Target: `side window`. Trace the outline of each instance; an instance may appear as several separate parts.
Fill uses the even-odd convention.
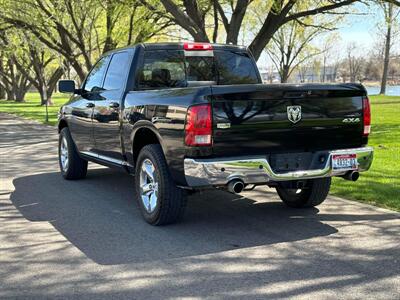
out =
[[[129,52],[121,52],[113,55],[107,71],[105,79],[103,88],[107,90],[118,90],[123,88],[126,79],[126,75],[130,66],[129,61]]]
[[[186,87],[186,81],[185,68],[183,51],[161,50],[163,51],[145,51],[144,62],[142,69],[139,72],[137,80],[139,89],[171,88],[176,87]]]
[[[109,58],[110,57],[106,56],[102,58],[95,64],[95,65],[87,77],[85,83],[84,90],[90,92],[97,91],[102,89],[102,83],[103,77],[107,67]]]

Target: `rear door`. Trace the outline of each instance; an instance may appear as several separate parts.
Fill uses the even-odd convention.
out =
[[[127,51],[122,51],[113,54],[104,79],[104,83],[102,87],[101,99],[97,99],[93,114],[93,121],[95,146],[94,152],[101,158],[112,162],[119,163],[123,160],[122,153],[120,127],[120,113],[122,104],[122,100],[124,92],[131,61],[131,54]]]
[[[214,133],[214,140],[213,151],[215,155],[228,155],[255,154],[305,152],[356,147],[360,146],[362,142],[362,99],[365,92],[359,86],[345,85],[307,85],[259,85],[212,86],[213,95]]]

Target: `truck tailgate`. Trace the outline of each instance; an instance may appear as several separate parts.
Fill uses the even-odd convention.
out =
[[[362,100],[366,93],[363,87],[355,84],[331,85],[268,85],[259,84],[255,85],[212,86],[213,130],[213,155],[218,156],[230,156],[275,153],[307,152],[358,147],[363,144],[362,134],[363,130],[362,105]]]

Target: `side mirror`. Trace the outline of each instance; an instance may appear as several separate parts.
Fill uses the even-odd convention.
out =
[[[76,93],[75,84],[76,83],[72,80],[60,80],[58,84],[59,90],[59,92],[64,93]]]

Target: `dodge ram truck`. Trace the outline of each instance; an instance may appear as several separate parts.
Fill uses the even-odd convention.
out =
[[[373,149],[367,146],[371,123],[371,112],[366,90],[359,84],[263,84],[254,59],[246,47],[203,43],[152,43],[135,45],[106,53],[96,63],[81,86],[77,88],[72,80],[59,81],[59,91],[73,94],[68,102],[60,109],[58,126],[59,136],[59,163],[62,176],[69,180],[85,178],[89,161],[123,169],[134,176],[134,196],[144,218],[151,225],[161,225],[175,222],[181,218],[185,210],[187,193],[201,189],[218,188],[237,193],[262,185],[273,187],[286,205],[298,208],[313,207],[322,203],[327,197],[333,175],[355,181],[361,172],[369,170],[373,157]]]

